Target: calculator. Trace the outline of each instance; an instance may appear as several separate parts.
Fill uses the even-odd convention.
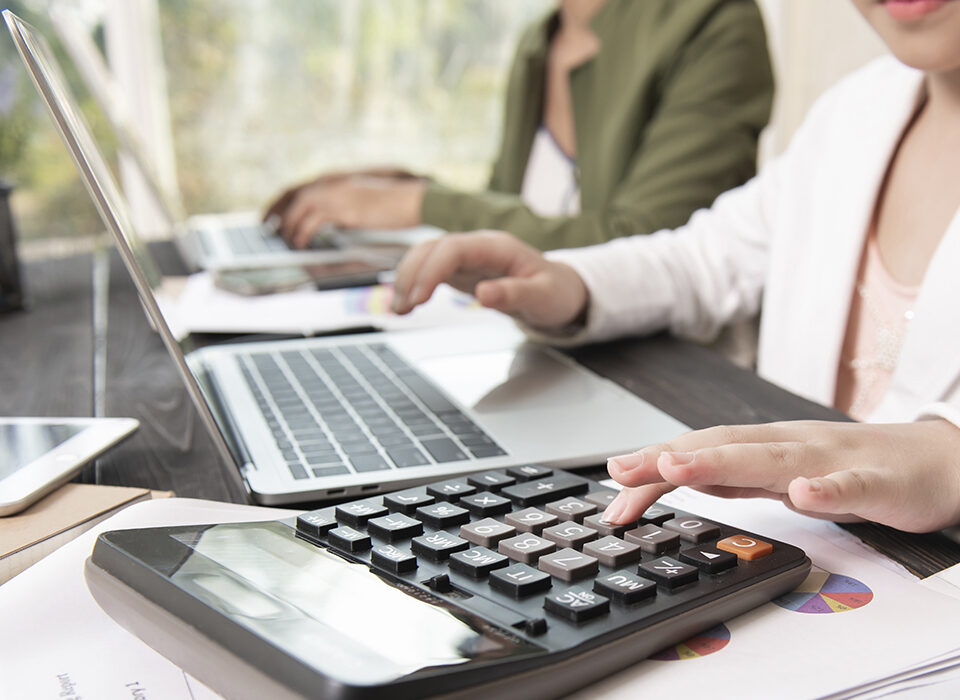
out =
[[[85,570],[91,593],[109,614],[183,669],[227,697],[423,698],[435,696],[539,699],[562,696],[795,588],[807,575],[811,562],[798,547],[657,504],[628,526],[607,523],[601,515],[617,492],[580,476],[532,464],[476,474],[306,512],[296,517],[268,522],[169,527],[108,532],[100,535]]]

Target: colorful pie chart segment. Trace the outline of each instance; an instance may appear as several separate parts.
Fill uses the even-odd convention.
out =
[[[721,624],[698,635],[692,637],[679,644],[667,648],[649,657],[651,660],[672,661],[699,658],[714,653],[725,647],[730,642],[730,631],[722,624]]]
[[[796,590],[772,601],[785,609],[808,614],[828,614],[848,611],[864,606],[872,600],[874,595],[870,588],[856,579],[850,577],[823,571],[813,571]]]

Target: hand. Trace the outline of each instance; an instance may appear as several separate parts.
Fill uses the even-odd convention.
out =
[[[263,218],[280,217],[279,233],[295,248],[305,248],[318,230],[330,224],[345,228],[403,228],[419,225],[421,221],[420,211],[426,185],[422,179],[404,175],[401,171],[377,170],[360,173],[330,173],[286,191],[268,207]]]
[[[402,315],[428,300],[439,283],[446,282],[460,290],[473,294],[482,305],[511,315],[531,326],[546,329],[563,328],[579,317],[587,306],[588,295],[585,285],[577,273],[567,265],[547,260],[539,251],[507,233],[492,231],[452,234],[418,245],[409,251],[398,266],[394,286],[393,310]]]
[[[943,419],[903,424],[869,424],[798,421],[749,426],[725,426],[690,432],[667,443],[608,459],[608,471],[615,480],[627,487],[608,507],[603,518],[619,524],[635,521],[656,499],[677,486],[685,485],[713,495],[730,498],[767,497],[780,499],[789,507],[803,514],[840,521],[866,519],[911,532],[928,532],[960,522],[960,429]]]

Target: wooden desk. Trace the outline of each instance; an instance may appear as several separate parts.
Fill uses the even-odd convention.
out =
[[[136,417],[142,426],[134,436],[98,461],[100,482],[172,490],[181,496],[240,502],[242,495],[231,486],[230,467],[222,464],[159,337],[150,328],[130,280],[115,253],[110,254],[109,321],[106,334],[105,415]],[[29,310],[0,317],[0,415],[73,416],[94,415],[93,359],[103,348],[95,348],[92,255],[26,265],[23,273],[28,290]],[[844,420],[838,412],[795,396],[734,365],[708,349],[661,335],[652,338],[625,340],[577,349],[570,354],[588,367],[628,388],[693,428],[794,419]],[[942,535],[909,535],[871,524],[850,527],[854,533],[924,576],[960,561],[960,546]],[[159,244],[153,248],[166,274],[179,274],[184,270],[171,244]],[[602,476],[601,466],[585,471],[592,476]]]

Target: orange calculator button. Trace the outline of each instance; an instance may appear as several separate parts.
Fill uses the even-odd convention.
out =
[[[768,543],[758,539],[744,535],[734,535],[718,541],[716,547],[721,550],[733,553],[740,559],[751,561],[764,557],[772,553],[773,549],[772,545]]]

